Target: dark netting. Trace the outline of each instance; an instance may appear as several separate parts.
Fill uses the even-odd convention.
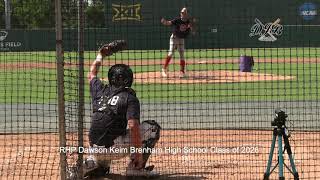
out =
[[[106,106],[94,108],[87,74],[92,71],[92,64],[97,61],[101,63],[97,76],[103,84],[108,84],[108,69],[115,64],[128,64],[134,73],[133,87],[141,106],[140,121],[154,120],[162,127],[159,141],[154,145],[150,139],[143,147],[152,146],[152,151],[146,166],[154,165],[153,172],[158,172],[161,179],[279,179],[317,179],[320,175],[320,151],[319,70],[319,13],[320,1],[260,1],[248,0],[238,1],[154,0],[150,1],[124,0],[61,1],[62,26],[56,25],[54,1],[11,1],[11,26],[9,29],[4,1],[0,2],[0,53],[0,115],[0,140],[3,141],[0,156],[4,163],[0,164],[0,177],[5,178],[61,178],[59,166],[65,163],[69,173],[81,174],[82,161],[92,157],[89,148],[89,130],[94,112],[104,110]],[[108,179],[125,179],[130,156],[112,160]],[[115,40],[126,40],[127,48],[106,57],[98,55],[100,47]],[[157,126],[143,123],[140,129],[154,131],[154,139],[158,139]],[[109,101],[99,101],[111,105],[116,105],[120,96],[112,93]],[[63,58],[62,68],[55,66],[59,57]],[[63,115],[62,124],[65,128],[59,130],[59,115]],[[63,77],[63,83],[57,83],[59,71]],[[64,112],[58,111],[59,102],[63,104]],[[121,146],[115,149],[114,154],[120,154]],[[62,33],[61,42],[56,35],[57,31]],[[62,45],[62,51],[57,51],[56,45]],[[61,153],[67,157],[59,160]],[[120,125],[111,130],[120,130]],[[64,90],[58,94],[59,87]],[[66,147],[60,147],[64,142]]]

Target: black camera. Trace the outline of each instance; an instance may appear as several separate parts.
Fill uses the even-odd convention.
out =
[[[288,116],[285,112],[279,109],[278,109],[276,110],[275,111],[275,117],[273,121],[271,123],[272,126],[275,126],[280,127],[285,126],[286,119]]]

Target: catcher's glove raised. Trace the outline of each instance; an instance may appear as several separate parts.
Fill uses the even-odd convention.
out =
[[[112,54],[125,49],[127,46],[127,42],[124,40],[116,40],[112,42],[104,45],[99,49],[99,52],[104,56],[108,56],[112,55]]]

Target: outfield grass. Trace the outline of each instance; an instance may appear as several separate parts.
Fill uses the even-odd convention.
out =
[[[309,100],[318,100],[319,96],[318,83],[319,79],[318,70],[318,64],[314,63],[308,63],[304,64],[300,63],[256,63],[254,67],[254,72],[267,73],[279,75],[286,75],[295,76],[295,79],[288,81],[268,81],[237,83],[197,84],[178,84],[174,85],[158,84],[134,84],[134,87],[142,101],[197,101],[201,102],[208,101],[224,102],[231,101],[250,101],[255,100],[259,101],[274,100],[284,101]],[[10,69],[1,69],[0,74],[0,103],[41,103],[56,102],[56,94],[57,90],[55,69],[29,69],[25,68],[17,69],[12,68]],[[302,57],[311,58],[317,58],[320,51],[320,48],[272,48],[268,49],[250,48],[245,49],[227,49],[189,50],[185,53],[187,58],[237,58],[242,54],[251,55],[255,57],[278,58]],[[7,52],[0,54],[0,63],[10,63],[31,62],[38,63],[55,62],[55,52]],[[124,60],[129,59],[133,60],[146,59],[159,59],[165,56],[166,50],[155,50],[151,51],[141,50],[127,51],[111,56],[110,59]],[[76,97],[78,85],[77,78],[77,69],[68,67],[65,73],[66,99],[71,100]],[[188,66],[188,70],[238,70],[238,64],[197,64]],[[159,65],[151,65],[132,67],[135,72],[159,71]],[[66,62],[70,61],[75,62],[77,57],[76,52],[66,52],[64,55]],[[94,59],[96,52],[85,52],[85,60]],[[89,102],[88,84],[86,81],[85,93],[86,99]],[[107,68],[102,68],[100,75],[107,75]],[[179,69],[178,65],[172,65],[170,69]],[[86,67],[85,74],[89,71]]]
[[[186,50],[185,58],[194,58],[198,59],[203,58],[238,58],[242,54],[250,55],[255,57],[278,58],[292,58],[299,57],[314,58],[319,57],[320,52],[320,48],[314,47],[310,47],[308,48],[250,48],[228,49],[198,49]],[[46,50],[41,52],[8,52],[0,54],[0,59],[2,63],[17,62],[50,62],[55,61],[55,52],[53,51],[47,52]],[[126,60],[157,59],[161,59],[165,57],[167,50],[127,50],[113,55],[109,57],[109,59]],[[84,57],[87,61],[95,58],[96,52],[92,51],[88,51],[84,53]],[[65,60],[78,58],[76,52],[67,52],[64,55]]]
[[[280,81],[264,81],[256,82],[234,83],[200,84],[169,84],[134,84],[134,88],[141,100],[146,102],[171,101],[187,101],[204,102],[208,101],[219,102],[258,101],[266,101],[270,100],[285,101],[310,100],[319,100],[319,92],[318,87],[319,79],[318,64],[314,63],[309,63],[305,64],[299,63],[255,63],[255,72],[295,76],[296,78],[292,80]],[[0,70],[0,103],[55,103],[57,90],[56,79],[56,69],[13,69],[11,70]],[[77,68],[66,70],[65,75],[66,96],[66,100],[76,99],[78,86],[77,78]],[[238,70],[238,64],[201,64],[187,66],[189,70]],[[141,66],[133,67],[134,72],[159,71],[159,66],[151,65],[149,66]],[[85,90],[86,101],[89,101],[88,83],[86,81]],[[102,68],[100,75],[107,75],[107,68]],[[180,68],[176,65],[170,66],[171,70]],[[89,71],[86,67],[85,72]],[[38,63],[43,61],[34,61]]]
[[[139,92],[142,99],[156,99],[157,102],[162,100],[167,101],[175,100],[184,101],[197,101],[201,102],[212,101],[217,102],[250,101],[267,101],[271,100],[284,101],[311,100],[318,100],[319,98],[318,81],[319,83],[318,64],[289,64],[281,63],[277,64],[267,63],[256,64],[255,68],[260,69],[256,72],[283,75],[295,76],[296,78],[292,80],[278,81],[270,81],[248,82],[205,84],[188,84],[166,85],[148,85],[144,84],[142,85],[136,84],[135,89]],[[191,70],[206,70],[219,69],[238,70],[238,65],[234,64],[224,64],[222,65],[197,65],[189,66]]]

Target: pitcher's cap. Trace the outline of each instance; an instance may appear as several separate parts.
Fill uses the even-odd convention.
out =
[[[181,9],[181,13],[187,13],[187,7],[186,9],[185,7]]]

